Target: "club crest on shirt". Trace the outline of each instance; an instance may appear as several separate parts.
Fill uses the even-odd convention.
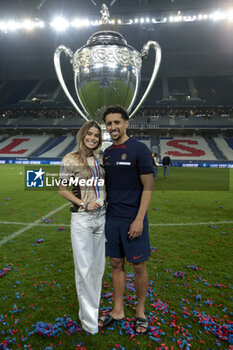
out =
[[[121,160],[126,160],[127,158],[127,154],[125,153],[124,152],[121,156]]]

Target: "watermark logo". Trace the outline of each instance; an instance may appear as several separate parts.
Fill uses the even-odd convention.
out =
[[[92,191],[96,188],[104,189],[104,179],[95,177],[89,177],[84,167],[77,167],[75,174],[72,168],[70,171],[69,169],[62,173],[59,166],[53,165],[55,166],[47,165],[43,165],[43,169],[41,166],[33,165],[33,170],[31,166],[25,166],[25,190],[39,191],[48,190],[58,190],[58,188],[67,187],[79,187],[86,191],[90,190]]]
[[[26,187],[31,188],[39,188],[44,187],[44,172],[41,167],[39,170],[27,170],[26,173]]]

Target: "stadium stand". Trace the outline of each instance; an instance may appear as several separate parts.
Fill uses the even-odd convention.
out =
[[[73,140],[73,136],[68,136],[66,137],[60,137],[56,139],[53,145],[51,145],[51,148],[47,150],[47,151],[40,154],[39,157],[46,158],[50,158],[59,157],[61,153],[63,153],[66,148],[70,145]]]
[[[35,151],[38,149],[48,140],[49,136],[45,135],[29,135],[21,136],[23,135],[18,135],[16,136],[10,137],[8,138],[4,141],[0,143],[0,156],[3,157],[26,157],[30,155]]]
[[[199,136],[193,137],[182,137],[175,136],[177,137],[161,138],[160,140],[160,144],[161,156],[163,156],[166,151],[173,160],[194,160],[215,161],[216,158],[212,151],[203,137]]]
[[[76,150],[77,148],[76,136],[75,138],[74,136],[70,144],[60,153],[59,157],[61,158],[65,156],[67,154]]]
[[[214,137],[214,140],[217,146],[227,160],[233,160],[233,139],[231,138],[218,137]]]
[[[171,159],[178,160],[213,162],[233,161],[232,147],[233,111],[232,102],[233,92],[233,78],[229,76],[207,77],[163,77],[157,79],[144,105],[130,121],[129,133],[140,138],[149,136],[148,145],[159,153],[161,158],[165,151],[171,152]],[[84,122],[83,118],[71,107],[67,98],[58,83],[56,79],[45,79],[37,80],[12,80],[0,82],[0,129],[1,133],[0,146],[0,157],[35,157],[39,159],[55,158],[60,159],[67,153],[76,149],[75,135]],[[77,100],[73,80],[67,80],[67,86],[74,99]],[[148,80],[143,80],[141,84],[138,99],[142,96],[148,84]],[[16,133],[19,129],[21,134]],[[164,138],[165,134],[170,135]]]
[[[232,77],[227,76],[209,77],[201,76],[203,77],[186,77],[158,78],[155,82],[146,101],[148,106],[170,105],[173,106],[196,104],[203,105],[231,105],[233,96],[233,82]],[[68,100],[56,79],[45,79],[37,80],[13,80],[0,82],[0,105],[16,106],[19,102],[21,105],[28,104],[47,104],[55,106],[69,106]],[[74,99],[77,100],[73,79],[66,82],[69,91]],[[148,80],[142,80],[139,92],[138,100],[142,97],[148,85]]]
[[[227,159],[218,147],[216,143],[213,138],[209,137],[205,137],[205,139],[213,153],[218,160],[227,160]]]
[[[47,152],[49,150],[54,147],[54,143],[56,146],[57,142],[58,139],[60,143],[60,137],[50,136],[50,138],[44,143],[43,143],[41,147],[34,152],[29,155],[32,156],[39,156],[43,153]]]
[[[232,78],[230,77],[224,77],[218,76],[220,77],[209,77],[208,79],[205,77],[198,77],[194,78],[194,83],[199,97],[204,100],[205,103],[207,103],[211,105],[230,105],[232,104],[233,92],[233,85]]]

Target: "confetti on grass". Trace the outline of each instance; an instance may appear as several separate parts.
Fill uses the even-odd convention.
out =
[[[10,350],[12,349],[11,346],[12,345],[15,343],[15,339],[10,340],[8,337],[7,339],[6,339],[0,343],[0,350]]]
[[[33,334],[32,335],[36,334],[41,335],[44,337],[56,337],[63,331],[63,327],[65,329],[65,333],[69,336],[70,335],[78,332],[79,334],[82,330],[81,326],[76,325],[78,324],[66,315],[64,317],[56,319],[56,323],[54,324],[43,322],[38,322],[32,327],[34,327],[34,331],[32,331],[29,335]]]
[[[232,345],[233,345],[233,322],[227,321],[227,323],[222,325],[218,324],[217,319],[217,317],[212,317],[208,315],[205,315],[205,313],[201,313],[200,311],[196,311],[196,315],[199,319],[199,323],[203,326],[206,333],[210,332],[211,333],[215,335],[220,339],[226,341]]]
[[[187,268],[195,270],[203,270],[200,268],[196,265],[185,265]]]
[[[184,278],[185,277],[185,273],[181,271],[178,271],[174,273],[174,277],[179,278]]]
[[[41,243],[45,241],[44,238],[41,238],[35,241],[37,243]]]
[[[147,311],[149,322],[149,333],[145,336],[148,348],[160,350],[189,349],[207,348],[208,344],[202,334],[211,334],[214,338],[216,348],[233,350],[233,323],[229,320],[233,313],[222,303],[216,301],[212,295],[212,299],[208,298],[205,289],[215,288],[218,294],[222,298],[228,294],[232,300],[232,288],[230,276],[225,276],[224,285],[221,280],[215,281],[211,274],[211,282],[199,275],[202,270],[199,264],[183,264],[174,270],[165,265],[159,273],[155,273],[154,278],[148,282],[147,299],[150,306]],[[85,345],[78,338],[87,333],[77,323],[67,316],[57,318],[53,323],[48,323],[45,318],[25,329],[23,337],[15,343],[15,338],[18,339],[20,324],[19,316],[23,322],[26,308],[19,303],[19,307],[15,305],[9,310],[9,315],[0,315],[0,323],[3,328],[0,331],[0,335],[5,338],[0,345],[0,350],[8,350],[20,348],[32,349],[31,345],[25,345],[26,340],[37,343],[36,337],[52,339],[57,338],[59,342],[57,345],[43,346],[42,350],[51,350],[60,346],[62,338],[65,334],[72,337],[72,342],[75,350],[87,350],[89,343]],[[135,308],[137,304],[134,280],[134,273],[127,274],[126,288],[127,292],[124,297],[124,303],[126,314],[130,310],[134,317],[119,321],[100,331],[100,336],[105,334],[112,335],[120,341],[126,337],[133,342],[131,346],[124,348],[123,344],[117,343],[109,346],[110,350],[120,349],[125,350],[136,348],[140,348],[140,337],[135,332]],[[103,284],[103,290],[100,311],[101,315],[108,313],[112,310],[113,299],[112,286],[112,274],[106,275]],[[46,281],[35,278],[32,285],[42,293],[46,293],[46,288],[63,287],[55,281]],[[171,300],[167,300],[163,294],[164,288],[169,288],[172,282],[181,292],[181,287],[185,292],[176,296]],[[167,261],[158,259],[160,249],[151,246],[151,259],[147,262],[154,265],[155,261]],[[223,317],[209,315],[204,313],[203,307],[214,312],[216,307],[224,313]],[[13,288],[23,288],[23,279],[12,283]],[[4,276],[11,268],[7,265],[0,272],[0,277]],[[32,306],[30,312],[43,310],[40,305]],[[20,296],[22,301],[24,297],[22,293],[14,289],[16,299]],[[162,274],[166,281],[163,285],[157,284]],[[192,287],[191,282],[195,281],[199,286]],[[35,241],[42,244],[43,237]],[[51,271],[49,266],[45,266],[46,271]],[[67,306],[65,303],[61,309],[65,310]],[[14,322],[14,326],[10,327],[10,322]],[[52,271],[56,266],[51,264]],[[61,299],[67,299],[62,294]],[[170,345],[165,343],[169,340]],[[185,268],[185,272],[180,271]],[[62,269],[57,271],[62,273]],[[38,317],[43,314],[38,313]],[[26,319],[25,323],[30,322]],[[19,326],[15,327],[18,322]]]
[[[7,274],[12,268],[7,266],[7,267],[4,268],[0,270],[0,278]]]

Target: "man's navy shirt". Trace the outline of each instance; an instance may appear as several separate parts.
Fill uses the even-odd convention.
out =
[[[149,150],[147,146],[141,142],[133,138],[128,138],[123,144],[117,145],[112,145],[105,150],[103,158],[106,175],[106,180],[107,200],[108,204],[107,209],[107,217],[115,217],[119,219],[134,219],[136,216],[139,208],[143,187],[141,182],[140,175],[154,172],[153,171],[152,158]]]

